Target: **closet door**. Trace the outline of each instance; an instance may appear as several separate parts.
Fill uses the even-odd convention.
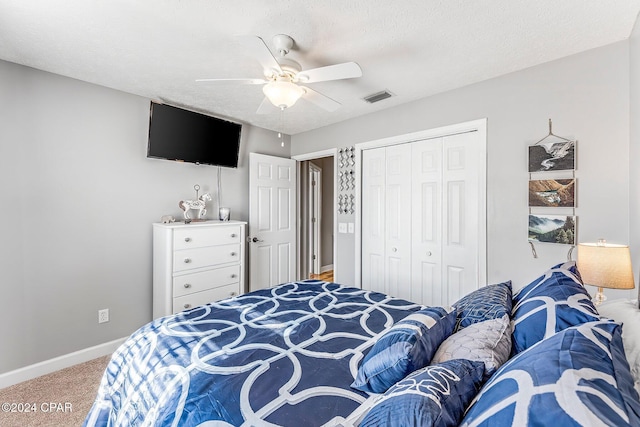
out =
[[[442,260],[443,256],[442,241],[442,138],[412,142],[412,222],[412,277],[411,296],[410,300],[434,306],[446,305],[448,298],[446,285],[442,279]]]
[[[464,295],[478,288],[479,270],[480,233],[487,227],[479,218],[484,218],[480,211],[480,194],[484,194],[480,186],[484,180],[480,179],[481,152],[478,131],[367,150],[363,150],[362,197],[362,287],[431,306],[451,305]]]
[[[362,180],[363,198],[366,202],[362,215],[362,287],[402,298],[411,298],[411,183],[411,147],[407,144],[363,151],[363,176]]]
[[[412,239],[411,210],[411,144],[401,144],[386,148],[385,200],[386,204],[384,221],[386,233],[385,245],[386,293],[400,298],[411,299],[412,294],[411,277],[411,243]]]
[[[443,243],[442,272],[447,294],[447,304],[451,304],[466,294],[478,288],[479,266],[478,259],[480,230],[485,228],[486,224],[479,222],[480,215],[479,208],[479,165],[478,158],[480,154],[478,139],[478,131],[443,137]]]
[[[362,288],[385,293],[385,210],[385,184],[386,164],[385,147],[363,151],[362,156],[363,167],[362,182],[362,198],[364,202],[362,212]]]

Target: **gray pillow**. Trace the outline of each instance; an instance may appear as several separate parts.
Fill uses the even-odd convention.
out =
[[[464,359],[485,362],[485,380],[489,378],[498,368],[508,360],[511,352],[511,324],[509,314],[501,317],[472,324],[453,334],[440,345],[430,364],[435,364],[455,359]]]

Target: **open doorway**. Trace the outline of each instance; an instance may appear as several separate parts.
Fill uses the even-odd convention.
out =
[[[298,160],[298,171],[299,183],[298,187],[299,231],[299,278],[315,278],[327,281],[334,281],[334,222],[335,160],[333,155],[316,157]]]

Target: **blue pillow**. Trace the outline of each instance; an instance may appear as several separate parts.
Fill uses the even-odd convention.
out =
[[[360,427],[369,426],[424,426],[455,427],[459,425],[466,408],[481,386],[484,367],[482,362],[476,362],[463,359],[457,359],[426,367],[415,372],[394,385],[379,399],[361,422]]]
[[[505,314],[510,316],[512,308],[512,295],[511,280],[503,283],[486,286],[479,289],[468,294],[453,304],[457,311],[458,318],[455,330],[457,331],[472,324],[503,317]]]
[[[514,327],[512,340],[513,344],[512,354],[516,354],[544,339],[569,327],[599,320],[599,315],[582,283],[574,261],[554,266],[543,275],[519,291],[513,298],[513,311],[512,316]]]
[[[640,403],[624,353],[620,324],[607,321],[587,323],[564,330],[521,353],[502,366],[486,384],[471,404],[462,422],[462,426],[580,426],[604,425],[615,426],[640,426]]]
[[[414,313],[398,322],[384,333],[377,341],[361,363],[352,387],[365,392],[382,393],[394,384],[412,372],[429,364],[438,347],[452,332],[455,325],[456,313],[453,309],[449,310],[439,307],[430,307]]]

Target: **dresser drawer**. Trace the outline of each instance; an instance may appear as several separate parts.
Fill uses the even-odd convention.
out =
[[[174,277],[173,282],[173,296],[177,297],[235,283],[239,283],[240,277],[240,265],[231,265],[233,266],[224,267],[211,270]]]
[[[173,271],[177,272],[227,263],[236,262],[240,262],[240,244],[230,244],[232,245],[211,246],[207,247],[175,251],[173,255]]]
[[[174,235],[173,246],[174,250],[178,250],[216,245],[222,245],[234,243],[240,243],[241,235],[241,228],[239,224],[236,226],[231,226],[204,228],[188,228],[178,229],[174,231]]]
[[[216,288],[179,297],[175,297],[173,300],[173,312],[175,313],[202,305],[234,296],[238,295],[238,284],[232,284]]]

